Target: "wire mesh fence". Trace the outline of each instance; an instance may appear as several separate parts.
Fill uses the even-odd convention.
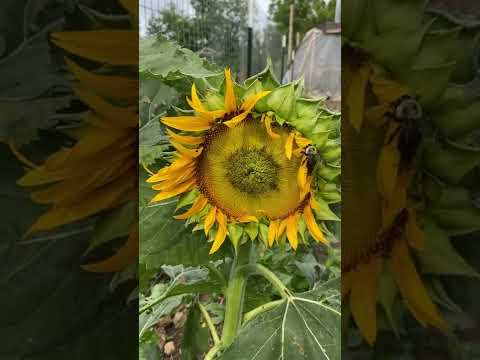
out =
[[[248,23],[252,25],[251,73],[256,73],[264,68],[268,57],[272,59],[274,70],[280,80],[281,76],[282,52],[282,36],[269,21],[265,3],[260,0],[251,1],[249,10],[249,1],[241,0],[140,0],[140,30],[141,36],[153,35],[159,33],[215,63],[220,66],[230,66],[236,74],[238,79],[245,79],[248,74]]]

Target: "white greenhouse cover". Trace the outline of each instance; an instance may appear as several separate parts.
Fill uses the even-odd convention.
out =
[[[340,33],[326,33],[321,29],[313,28],[307,32],[305,36],[296,50],[293,62],[287,69],[282,80],[283,84],[291,81],[293,72],[293,81],[303,76],[305,88],[310,95],[315,97],[320,96],[327,96],[334,101],[339,101],[341,97],[341,38]]]

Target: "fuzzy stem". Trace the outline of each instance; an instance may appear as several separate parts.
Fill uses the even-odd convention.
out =
[[[238,251],[233,260],[230,272],[230,276],[225,295],[226,302],[225,305],[225,315],[222,339],[222,343],[225,348],[232,344],[237,334],[241,324],[243,309],[245,288],[246,286],[246,276],[241,272],[237,271],[238,267],[248,264],[250,260],[252,247],[251,242],[247,242],[247,243],[239,247]]]
[[[219,345],[220,341],[218,334],[211,318],[204,306],[202,304],[198,303],[199,308],[201,312],[205,322],[207,325],[210,331],[213,340],[215,345]]]
[[[208,351],[208,352],[204,358],[204,360],[210,360],[214,359],[216,355],[222,348],[222,344],[220,343],[215,345]]]

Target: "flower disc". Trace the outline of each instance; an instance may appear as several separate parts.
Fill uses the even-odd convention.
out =
[[[204,149],[197,165],[197,181],[203,194],[214,204],[226,214],[233,217],[250,216],[260,217],[265,216],[271,219],[285,218],[290,214],[295,212],[302,202],[300,191],[297,182],[297,173],[301,163],[301,158],[293,156],[289,160],[285,155],[285,143],[289,134],[288,130],[284,128],[278,128],[279,137],[272,139],[259,120],[249,119],[238,126],[231,128],[220,125],[210,131],[206,138]]]

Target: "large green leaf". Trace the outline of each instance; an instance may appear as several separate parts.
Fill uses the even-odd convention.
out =
[[[0,146],[0,161],[3,176],[0,182],[0,196],[3,205],[9,207],[0,220],[0,228],[4,231],[0,248],[0,322],[0,336],[1,340],[0,359],[54,360],[67,358],[114,359],[134,357],[137,351],[135,343],[137,305],[127,306],[125,293],[110,290],[112,275],[88,273],[81,269],[84,253],[88,245],[88,238],[91,232],[84,224],[75,224],[50,234],[41,234],[28,239],[24,237],[25,232],[38,215],[45,210],[32,203],[24,189],[17,188],[15,182],[24,171],[5,146]]]
[[[292,296],[286,299],[275,308],[256,317],[244,326],[232,346],[223,353],[220,358],[227,360],[249,360],[254,359],[258,360],[283,359],[287,360],[300,359],[309,359],[313,360],[328,359],[332,360],[340,359],[341,326],[340,321],[340,278],[335,278],[321,285],[309,292]]]

